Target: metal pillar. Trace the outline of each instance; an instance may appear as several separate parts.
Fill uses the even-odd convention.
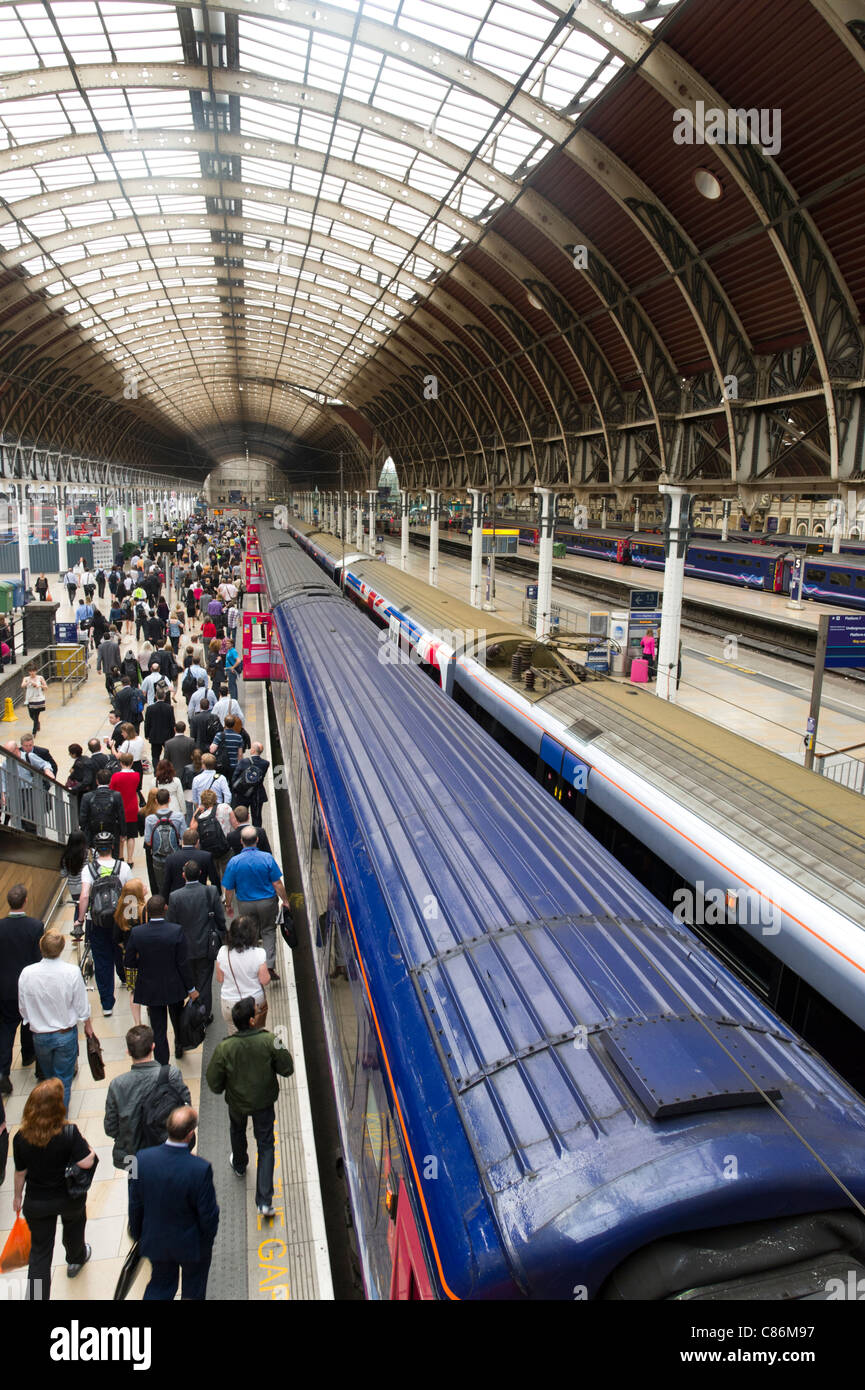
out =
[[[604,531],[607,527],[607,497],[602,498],[601,527]]]
[[[847,534],[847,516],[849,497],[845,488],[845,494],[834,500],[834,509],[835,513],[833,531],[832,554],[840,554],[842,538]]]
[[[64,485],[60,484],[57,490],[57,525],[58,547],[58,566],[60,573],[64,575],[68,569],[68,555],[66,517],[66,490]]]
[[[29,552],[29,503],[26,483],[19,483],[16,494],[18,529],[18,546],[19,568],[25,583],[29,582],[30,557]]]
[[[409,547],[409,519],[410,501],[408,491],[403,489],[400,491],[401,507],[401,529],[400,568],[404,571],[408,571]]]
[[[667,541],[661,625],[657,654],[656,694],[661,698],[675,703],[677,687],[676,675],[678,666],[685,563],[687,547],[690,496],[682,487],[659,484],[659,491],[670,498],[671,503]]]
[[[441,508],[441,492],[436,489],[428,488],[429,500],[429,563],[428,584],[433,587],[437,586],[437,577],[439,542],[439,523]]]
[[[729,521],[732,507],[732,503],[730,499],[724,499],[722,506],[722,520],[721,537],[722,541],[726,542],[728,538]]]
[[[108,528],[106,512],[107,496],[105,491],[100,490],[98,501],[98,516],[99,530],[98,534],[103,537],[108,536]]]
[[[481,584],[482,562],[482,542],[483,514],[485,493],[483,489],[468,488],[471,499],[472,515],[470,585],[470,605],[478,608],[482,607],[482,589]]]
[[[551,488],[535,487],[534,491],[540,500],[538,578],[538,591],[536,611],[536,635],[539,640],[549,639],[551,629],[552,585],[552,567],[555,524],[556,497]]]
[[[640,530],[641,504],[641,498],[637,495],[634,500],[634,516],[633,531],[637,534]]]
[[[356,502],[356,547],[359,552],[362,552],[364,548],[363,541],[363,522],[362,495],[360,491],[355,492]]]
[[[378,495],[377,489],[367,489],[368,505],[369,545],[369,554],[376,555],[376,507]]]

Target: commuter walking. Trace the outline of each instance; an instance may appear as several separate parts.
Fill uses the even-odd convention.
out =
[[[47,685],[45,678],[38,673],[35,665],[31,665],[22,681],[22,688],[28,716],[32,721],[34,735],[40,731],[40,717],[45,710]]]
[[[224,910],[219,892],[215,886],[201,884],[199,863],[190,858],[183,866],[184,886],[174,891],[168,900],[167,911],[169,919],[180,923],[185,934],[190,968],[196,988],[201,998],[208,1023],[212,1022],[212,978],[217,951],[221,948],[226,928]],[[218,941],[216,949],[212,949],[214,934]]]
[[[198,1117],[192,1106],[182,1106],[172,1112],[167,1125],[168,1138],[162,1146],[144,1148],[137,1153],[136,1174],[129,1183],[129,1226],[133,1239],[140,1241],[141,1254],[151,1261],[152,1275],[143,1296],[145,1301],[172,1301],[182,1276],[181,1296],[182,1300],[204,1300],[219,1215],[210,1163],[192,1154]]]
[[[270,974],[266,961],[266,951],[258,943],[258,924],[251,916],[240,916],[228,925],[225,944],[219,949],[215,966],[217,979],[221,986],[220,1009],[230,1033],[235,1030],[232,1009],[242,999],[251,997],[260,1016],[266,1016],[266,987],[270,981]]]
[[[89,1004],[82,975],[77,967],[60,959],[65,946],[65,937],[57,929],[49,929],[42,936],[39,943],[41,960],[22,969],[18,987],[19,1013],[31,1030],[37,1064],[44,1078],[57,1077],[62,1082],[65,1103],[68,1107],[73,1075],[78,1056],[78,1023],[83,1022],[86,1036],[93,1035]]]
[[[112,1017],[115,1001],[115,974],[123,984],[125,978],[122,959],[116,947],[114,914],[123,888],[132,875],[130,865],[115,856],[112,836],[107,832],[98,832],[94,838],[94,852],[82,873],[82,888],[78,907],[77,926],[82,927],[89,922],[88,936],[93,956],[96,983],[104,1016]]]
[[[61,1221],[68,1279],[74,1279],[91,1257],[91,1247],[85,1243],[87,1193],[72,1197],[68,1190],[67,1168],[75,1166],[83,1172],[92,1169],[97,1156],[75,1124],[66,1124],[68,1104],[60,1079],[52,1078],[37,1084],[26,1100],[20,1127],[13,1139],[13,1155],[15,1170],[13,1211],[23,1214],[31,1233],[27,1296],[30,1301],[49,1300],[52,1262],[58,1216]]]
[[[242,852],[229,860],[224,870],[222,882],[225,891],[226,911],[231,914],[233,897],[237,896],[237,914],[252,916],[257,923],[265,950],[271,981],[279,978],[275,968],[277,911],[280,900],[288,909],[289,901],[282,880],[282,871],[271,854],[266,854],[257,848],[257,831],[253,826],[246,826],[241,833]]]
[[[248,1163],[247,1123],[250,1118],[257,1147],[256,1192],[255,1197],[257,1212],[264,1217],[273,1217],[275,1104],[279,1093],[278,1076],[292,1076],[293,1064],[291,1055],[269,1030],[254,1026],[256,1007],[253,997],[244,997],[232,1007],[232,1020],[237,1031],[219,1043],[207,1069],[206,1078],[209,1089],[218,1095],[224,1093],[228,1107],[231,1144],[230,1166],[237,1177],[244,1177]]]
[[[26,1068],[36,1059],[30,1028],[23,1021],[19,1009],[18,990],[21,973],[28,966],[38,963],[41,957],[39,945],[44,929],[44,922],[25,913],[27,890],[23,883],[11,886],[7,893],[8,915],[0,919],[0,1095],[10,1095],[14,1089],[11,1079],[12,1060],[16,1032],[20,1025],[21,1065]]]
[[[198,995],[189,965],[185,935],[182,926],[165,918],[166,904],[162,895],[152,895],[147,906],[148,921],[133,928],[130,933],[125,956],[126,966],[137,971],[134,1000],[148,1008],[150,1024],[154,1034],[156,1060],[165,1065],[169,1060],[167,1021],[170,1016],[175,1037],[175,1056],[179,1059],[184,1054],[180,1039],[180,1024],[184,1002]]]
[[[171,794],[166,786],[160,786],[156,793],[156,811],[145,816],[144,843],[151,856],[154,882],[159,893],[163,892],[164,884],[165,862],[169,856],[180,848],[183,834],[186,829],[185,817],[171,804]]]
[[[161,1133],[155,1134],[153,1130],[163,1116],[166,1123],[168,1115],[176,1108],[190,1105],[191,1097],[180,1070],[173,1066],[163,1066],[154,1058],[154,1037],[151,1027],[137,1024],[126,1032],[126,1045],[131,1064],[130,1070],[112,1079],[107,1092],[104,1120],[105,1134],[114,1140],[112,1159],[116,1169],[131,1169],[130,1160],[141,1148],[164,1142],[167,1133],[164,1125]]]

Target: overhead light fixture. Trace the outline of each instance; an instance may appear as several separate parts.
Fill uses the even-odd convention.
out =
[[[694,171],[693,178],[697,191],[704,197],[710,200],[719,200],[723,193],[723,187],[719,179],[709,170],[701,167]]]

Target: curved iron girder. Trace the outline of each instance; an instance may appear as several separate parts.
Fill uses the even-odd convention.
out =
[[[409,324],[404,325],[398,334],[393,335],[391,342],[406,340],[418,351],[422,351],[435,366],[437,354],[432,353],[430,343],[440,349],[452,341],[442,336],[442,330],[447,331],[448,325],[443,323],[437,316],[424,309],[417,312]],[[450,362],[447,376],[450,391],[454,391],[470,418],[473,405],[487,422],[492,433],[500,434],[500,428],[496,423],[494,413],[480,388],[475,382],[460,375],[461,356],[457,352],[456,375]],[[484,364],[475,360],[475,368],[482,368]]]
[[[865,20],[859,0],[809,0],[813,7],[833,31],[860,67],[865,71]]]
[[[437,342],[450,341],[442,335],[454,333],[473,363],[470,370],[473,374],[484,376],[503,410],[506,419],[514,419],[528,434],[528,421],[517,398],[509,390],[506,383],[498,384],[496,366],[481,358],[469,334],[469,318],[476,323],[476,316],[467,308],[444,291],[440,291],[431,303],[436,311],[426,306],[419,307],[408,321],[401,325],[393,336],[411,339],[414,325],[419,325],[429,337]],[[529,383],[525,381],[526,390],[530,390]]]
[[[376,428],[380,435],[404,435],[408,452],[417,452],[412,433],[413,428],[429,446],[434,466],[437,458],[436,439],[443,454],[450,459],[450,444],[436,413],[429,411],[413,417],[412,413],[417,405],[417,376],[407,374],[406,368],[415,366],[389,351],[387,363],[382,362],[380,356],[367,370],[368,379],[378,384],[378,395],[373,399],[377,413]],[[457,434],[449,410],[444,410],[443,414],[453,433]],[[381,413],[390,405],[395,411],[392,419]],[[371,419],[373,405],[368,402],[363,408]],[[390,355],[396,359],[393,366],[389,359]]]

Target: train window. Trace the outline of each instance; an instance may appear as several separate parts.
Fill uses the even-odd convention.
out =
[[[310,841],[312,810],[312,799],[310,778],[306,770],[305,762],[301,762],[300,772],[299,801],[298,823],[296,828],[298,844],[303,847],[303,853],[307,852]]]
[[[856,588],[861,590],[865,590],[865,576],[857,575],[856,578]]]
[[[836,572],[830,573],[830,585],[837,587],[850,588],[850,575],[843,572]]]
[[[313,812],[313,831],[310,841],[310,875],[314,904],[313,911],[308,915],[316,917],[321,938],[325,937],[327,921],[329,863],[327,852],[327,843],[318,806],[316,805]]]
[[[826,574],[825,570],[809,567],[807,571],[807,579],[816,583],[823,583],[826,578]]]
[[[364,1120],[364,1154],[376,1173],[380,1173],[383,1148],[383,1132],[382,1119],[371,1079],[367,1084],[366,1104]]]
[[[348,1091],[349,1101],[353,1095],[358,1048],[359,1026],[348,969],[342,947],[340,930],[337,925],[331,934],[329,967],[328,971],[335,1018],[339,1035],[340,1048]]]

